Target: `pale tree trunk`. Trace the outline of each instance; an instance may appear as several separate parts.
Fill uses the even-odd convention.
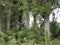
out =
[[[10,8],[7,13],[7,30],[10,30]]]
[[[44,25],[45,27],[44,26],[45,30],[45,45],[50,45],[50,26],[49,28],[50,23],[49,20],[49,16],[45,15],[44,21]]]
[[[30,24],[29,26],[30,21],[29,14],[27,16],[27,27],[26,27],[28,31],[29,29]]]

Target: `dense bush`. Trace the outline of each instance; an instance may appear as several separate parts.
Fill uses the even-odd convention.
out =
[[[0,37],[4,37],[4,33],[0,31]]]
[[[9,41],[8,45],[18,45],[16,43],[16,39],[11,39],[13,40]]]
[[[58,37],[60,33],[60,29],[57,22],[51,22],[50,27],[50,33],[51,31],[52,38],[57,38]]]
[[[0,37],[0,45],[5,45],[5,41],[4,38]]]
[[[30,39],[35,39],[36,36],[34,32],[32,31],[31,31],[27,33],[27,38]]]
[[[18,37],[22,38],[27,36],[27,35],[26,31],[19,31],[18,33]]]

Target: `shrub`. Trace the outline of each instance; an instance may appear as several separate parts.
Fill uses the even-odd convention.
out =
[[[11,41],[10,40],[8,45],[17,45],[16,42],[15,38],[14,40],[13,38]]]
[[[9,36],[12,36],[13,34],[14,33],[10,30],[9,30],[5,33]]]
[[[4,38],[0,37],[0,45],[5,45],[5,43]]]
[[[4,37],[4,33],[0,31],[0,37]]]
[[[12,41],[13,36],[8,35],[10,34],[4,33],[4,37],[3,37],[6,42],[10,41],[11,39]]]
[[[27,36],[27,35],[26,31],[21,31],[17,34],[19,35],[17,36],[22,38]]]
[[[31,31],[27,33],[27,38],[30,39],[35,39],[35,35],[36,36],[34,32],[32,31]]]

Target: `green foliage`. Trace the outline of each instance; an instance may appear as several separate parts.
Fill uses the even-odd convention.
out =
[[[55,38],[58,37],[59,33],[58,35],[59,30],[60,30],[58,25],[57,22],[51,22],[50,29],[52,30],[50,30],[54,38],[55,36]]]
[[[34,3],[33,7],[32,7],[32,10],[31,10],[32,12],[35,15],[39,14],[40,13],[42,17],[44,18],[45,14],[47,14],[49,16],[50,13],[51,13],[52,10],[51,10],[52,4],[51,1],[49,1],[45,3],[42,3],[42,2],[40,4],[36,1],[36,4]],[[37,5],[38,3],[39,5]],[[41,6],[40,4],[42,4]],[[37,5],[37,6],[36,5]]]
[[[59,39],[55,39],[51,41],[51,45],[60,45],[60,40]]]
[[[0,37],[4,37],[4,34],[1,30],[0,33]]]
[[[6,43],[7,42],[9,41],[12,40],[13,36],[12,31],[7,31],[9,32],[4,32],[4,37],[3,37]]]
[[[16,43],[16,39],[11,39],[13,40],[9,41],[8,45],[18,45]]]
[[[27,35],[26,31],[19,31],[18,34],[18,36],[22,38],[27,36]]]
[[[44,33],[44,24],[45,23],[41,24],[40,31],[40,33],[43,37]]]
[[[4,38],[0,37],[0,45],[6,45]]]
[[[6,30],[4,32],[1,32],[0,30],[0,45],[5,45],[5,43],[8,43],[6,45],[15,45],[19,44],[20,45],[20,43],[24,42],[25,43],[26,42],[26,44],[24,44],[25,45],[27,44],[27,45],[31,45],[31,43],[33,43],[40,42],[38,43],[43,42],[45,41],[47,44],[48,45],[49,45],[48,42],[49,44],[49,40],[47,36],[49,34],[47,34],[45,39],[44,34],[44,26],[43,24],[39,30],[39,27],[36,31],[35,29],[34,31],[33,24],[31,30],[30,29],[28,33],[24,25],[25,23],[24,22],[25,20],[23,19],[26,19],[28,14],[30,13],[28,12],[32,12],[33,16],[37,17],[36,16],[36,15],[41,14],[41,15],[44,19],[44,16],[46,19],[45,15],[49,16],[50,12],[51,14],[52,9],[51,8],[53,4],[55,6],[57,4],[57,0],[50,0],[45,3],[45,0],[0,0],[0,3],[2,2],[3,5],[0,4],[0,19],[1,19],[0,24],[2,23],[2,26],[1,27],[3,28],[2,31],[3,31],[3,29]],[[60,35],[60,30],[56,24],[57,23],[53,23],[52,25],[51,23],[51,32],[53,36],[53,37],[57,37],[57,34],[59,39],[60,37],[59,38]],[[10,29],[12,29],[7,31],[7,23],[9,25],[7,22],[7,20],[10,22]],[[18,29],[16,25],[20,26],[19,27]],[[33,45],[37,45],[39,44],[35,44]],[[10,20],[11,21],[8,20],[9,18]],[[45,40],[46,38],[46,41]]]
[[[27,38],[30,39],[35,39],[36,36],[34,32],[32,31],[31,31],[27,33]]]

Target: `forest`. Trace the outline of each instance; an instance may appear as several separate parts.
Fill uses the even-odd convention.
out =
[[[60,17],[60,0],[0,0],[0,45],[60,45],[60,21],[59,23]],[[58,19],[59,16],[59,21]]]

